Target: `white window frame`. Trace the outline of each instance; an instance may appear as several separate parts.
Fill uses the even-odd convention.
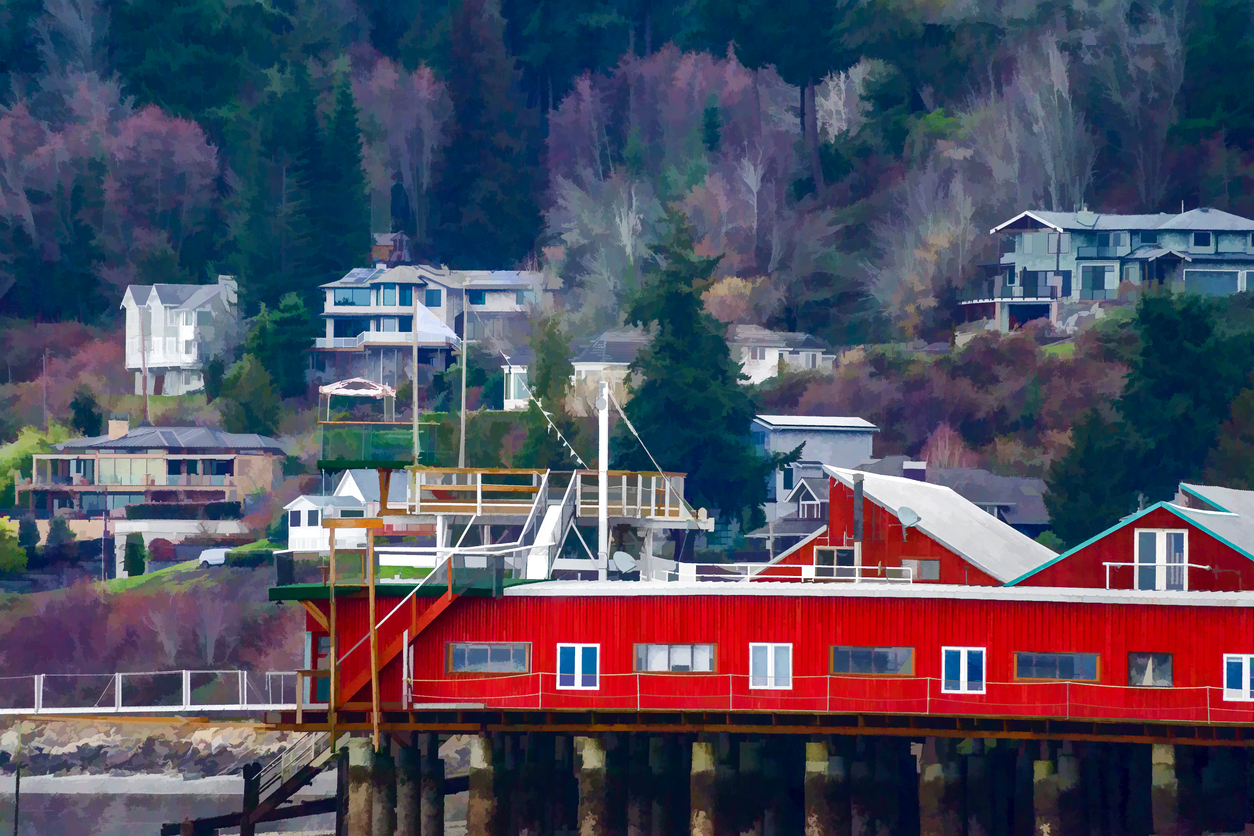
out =
[[[1155,582],[1153,590],[1144,591],[1169,591],[1167,584],[1170,569],[1178,565],[1182,574],[1180,591],[1189,591],[1189,545],[1188,530],[1179,528],[1164,529],[1154,528],[1136,528],[1134,532],[1132,561],[1134,574],[1133,589],[1140,590],[1141,565],[1148,567],[1152,564],[1142,564],[1139,559],[1140,540],[1142,534],[1155,533],[1155,560],[1153,564],[1155,573]],[[1167,551],[1166,546],[1167,536],[1171,534],[1181,534],[1183,538],[1183,562],[1179,564],[1171,564],[1167,562]]]
[[[558,643],[556,656],[557,666],[555,677],[557,690],[599,690],[600,680],[600,665],[602,658],[599,644]],[[573,648],[575,652],[575,685],[561,685],[561,653],[564,648]],[[591,685],[582,684],[582,664],[584,653],[589,649],[595,650],[596,658],[595,683]]]
[[[766,361],[766,347],[758,347],[752,346],[748,349],[750,354],[749,359],[753,361]]]
[[[792,690],[794,660],[792,643],[775,643],[758,642],[749,644],[749,689],[754,690]],[[767,684],[754,685],[753,660],[754,651],[758,648],[765,648],[767,653],[767,672],[766,676]],[[776,670],[776,651],[780,648],[786,648],[788,655],[788,668],[787,679],[784,684],[780,684],[780,678]]]
[[[941,689],[943,693],[956,694],[985,694],[988,680],[987,647],[957,646],[942,646],[941,651],[941,668],[940,673]],[[951,689],[947,687],[947,680],[945,674],[945,657],[948,652],[957,652],[961,654],[960,661],[959,680],[961,684],[958,689]],[[969,677],[969,667],[970,655],[977,651],[982,657],[982,678],[978,689],[972,688]]]
[[[1223,654],[1222,672],[1223,698],[1225,702],[1254,702],[1254,691],[1251,687],[1251,668],[1254,664],[1254,654]],[[1233,689],[1228,688],[1228,670],[1230,662],[1241,664],[1241,681],[1245,688]]]

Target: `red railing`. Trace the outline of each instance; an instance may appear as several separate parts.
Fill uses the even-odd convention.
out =
[[[551,710],[745,711],[939,715],[1208,723],[1254,723],[1254,702],[1225,701],[1223,688],[1206,686],[1170,688],[1128,687],[1069,681],[986,683],[983,693],[956,693],[943,690],[941,678],[925,677],[794,676],[788,689],[751,688],[748,675],[695,673],[651,673],[601,674],[598,689],[558,688],[556,673],[535,672],[526,674],[472,675],[433,680],[408,679],[410,705],[419,710],[423,704],[456,704],[500,708]]]

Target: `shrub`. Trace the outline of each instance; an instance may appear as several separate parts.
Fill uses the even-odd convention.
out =
[[[124,551],[124,568],[128,576],[135,577],[143,575],[148,554],[143,542],[142,534],[137,533],[131,533],[126,536]]]
[[[151,541],[148,548],[151,561],[169,562],[176,559],[174,544],[169,540],[162,538],[158,538]]]
[[[218,502],[211,502],[204,505],[204,518],[210,520],[218,520],[239,519],[243,516],[242,507],[242,503],[238,501],[220,501]]]
[[[0,524],[0,576],[13,576],[26,571],[28,559],[27,550],[20,545],[18,537],[11,532],[7,525]]]
[[[272,562],[274,555],[273,550],[263,549],[244,550],[238,549],[226,553],[226,565],[241,568],[255,568]]]
[[[18,545],[29,552],[35,549],[38,545],[40,538],[37,523],[33,517],[22,517],[19,521],[19,526],[17,538]]]
[[[205,503],[134,503],[126,507],[127,518],[135,520],[190,520],[205,519],[212,520],[239,519],[242,515],[242,504],[237,501],[221,501]]]

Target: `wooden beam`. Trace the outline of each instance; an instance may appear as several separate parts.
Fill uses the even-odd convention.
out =
[[[377,518],[324,518],[322,524],[325,529],[352,529],[379,530],[383,529],[385,525],[384,520]]]
[[[301,600],[301,604],[310,616],[323,630],[330,631],[329,623],[326,615],[315,605],[311,601]]]
[[[374,750],[378,751],[380,747],[380,695],[378,642],[375,577],[374,529],[369,529],[367,533],[367,569],[370,669],[372,703],[373,741]]]

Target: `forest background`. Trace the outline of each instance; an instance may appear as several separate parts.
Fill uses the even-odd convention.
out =
[[[1037,2],[870,0],[659,4],[651,0],[386,2],[379,0],[114,0],[9,0],[0,12],[0,439],[25,455],[72,422],[75,393],[125,409],[118,303],[128,283],[205,282],[235,274],[253,331],[247,348],[274,388],[259,420],[273,433],[308,441],[308,391],[284,371],[286,347],[316,333],[317,286],[367,261],[370,233],[401,229],[416,239],[419,258],[461,268],[542,268],[562,285],[556,349],[630,319],[663,263],[676,217],[691,230],[690,255],[720,258],[697,276],[705,313],[718,321],[809,332],[849,351],[834,375],[787,375],[750,395],[756,409],[862,415],[881,427],[876,454],[902,453],[1011,473],[1048,475],[1059,536],[1071,543],[1113,513],[1168,492],[1178,478],[1221,477],[1235,486],[1247,470],[1217,464],[1251,447],[1240,411],[1250,372],[1248,300],[1169,300],[1123,309],[1063,346],[1037,328],[1006,337],[987,334],[939,359],[901,346],[950,342],[962,317],[957,290],[998,252],[988,228],[1026,208],[1146,212],[1204,205],[1254,216],[1254,7],[1240,0],[1064,0]],[[242,396],[169,409],[160,419],[220,424]],[[222,385],[255,390],[259,371],[239,363]],[[1188,434],[1187,450],[1161,458],[1176,433]],[[488,391],[491,360],[480,357],[479,389]]]

